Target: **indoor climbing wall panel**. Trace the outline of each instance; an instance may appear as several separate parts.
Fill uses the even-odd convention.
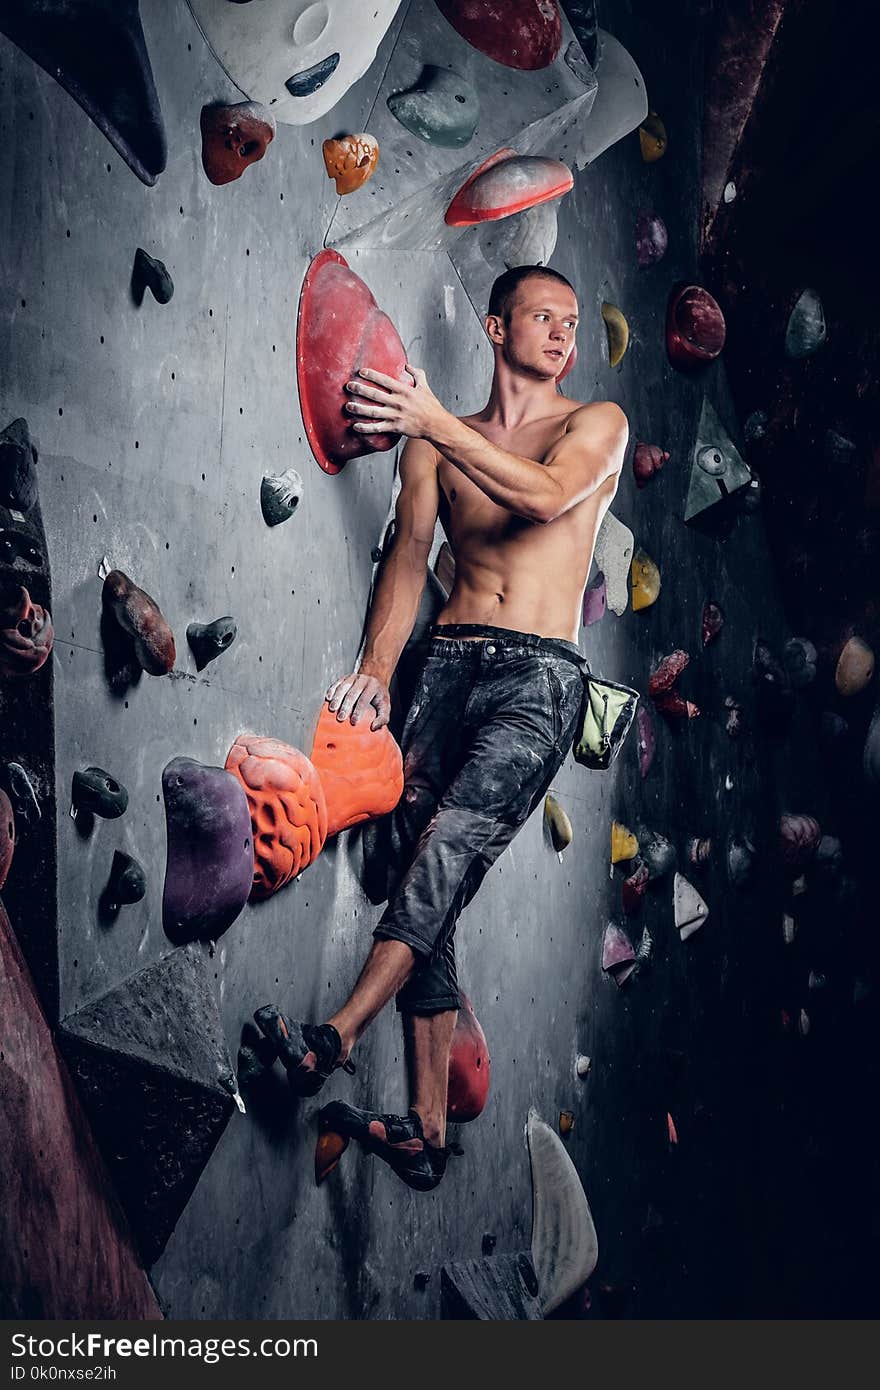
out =
[[[156,981],[175,948],[163,925],[166,823],[162,771],[177,758],[222,771],[234,741],[246,732],[310,751],[324,691],[354,664],[395,480],[393,453],[353,458],[335,477],[314,462],[297,400],[296,313],[307,268],[325,244],[342,248],[444,404],[459,414],[482,406],[493,364],[472,300],[433,234],[425,251],[393,255],[364,231],[436,180],[450,179],[450,199],[472,167],[536,121],[586,139],[597,100],[589,70],[564,61],[572,35],[564,19],[561,56],[553,66],[521,72],[492,62],[454,31],[432,0],[402,4],[378,47],[377,60],[332,110],[306,126],[280,121],[262,157],[240,179],[214,184],[202,168],[200,110],[241,100],[188,7],[142,0],[141,14],[169,149],[156,187],[147,189],[48,73],[0,37],[0,108],[7,137],[0,152],[0,186],[14,211],[0,284],[0,430],[24,416],[39,450],[39,492],[52,568],[54,747],[44,729],[40,786],[58,843],[58,1016],[92,1025],[97,1004],[136,978]],[[458,927],[459,975],[487,1040],[493,1079],[478,1119],[450,1132],[461,1152],[428,1196],[406,1190],[384,1167],[355,1152],[317,1189],[313,1169],[316,1107],[335,1096],[393,1112],[407,1109],[400,1020],[388,1009],[359,1047],[356,1078],[337,1076],[320,1098],[292,1106],[280,1065],[244,1094],[246,1115],[224,1102],[199,1128],[200,1173],[183,1208],[170,1202],[161,1247],[148,1246],[152,1280],[168,1316],[438,1318],[442,1268],[530,1249],[531,1185],[524,1122],[533,1104],[547,1120],[565,1115],[563,1140],[583,1183],[598,1230],[597,1315],[723,1315],[735,1307],[747,1259],[727,1191],[705,1182],[709,1171],[736,1185],[733,1103],[743,1098],[727,1067],[747,1020],[765,1008],[761,977],[733,948],[742,930],[726,890],[724,846],[733,833],[767,833],[780,757],[725,732],[727,696],[752,714],[751,662],[758,620],[762,636],[779,648],[786,636],[773,600],[759,516],[736,512],[729,535],[685,528],[689,466],[705,394],[747,462],[719,361],[695,379],[676,372],[666,359],[665,310],[675,282],[698,283],[698,24],[610,2],[601,7],[608,37],[597,72],[615,51],[611,36],[636,63],[653,108],[663,113],[670,148],[646,163],[634,130],[577,175],[559,206],[556,245],[547,254],[576,287],[582,309],[577,361],[565,393],[578,400],[615,399],[637,441],[669,456],[642,490],[628,457],[614,509],[622,524],[606,546],[606,587],[615,597],[581,645],[598,672],[639,689],[653,719],[654,763],[644,779],[634,730],[612,772],[590,773],[569,758],[552,789],[572,824],[572,844],[555,850],[538,811],[498,863]],[[260,1004],[277,1002],[294,1017],[324,1019],[355,979],[380,911],[361,887],[363,839],[356,827],[330,840],[302,874],[263,901],[248,901],[217,938],[183,948],[198,952],[222,1037],[234,1062],[243,1030]],[[677,866],[711,908],[708,920],[689,942],[674,929],[671,871],[644,894],[642,919],[626,923],[636,968],[623,989],[601,970],[605,925],[620,915],[623,867],[609,877],[609,835],[613,819],[639,833],[644,824],[673,843]],[[470,142],[446,146],[421,139],[388,108],[388,97],[416,86],[427,64],[452,68],[478,92],[480,114]],[[167,675],[115,662],[103,582],[114,569],[152,597],[174,636],[174,662]],[[364,131],[380,140],[374,175],[354,192],[338,198],[321,157],[323,140]],[[647,700],[648,675],[666,654],[687,648],[681,696],[700,706],[700,718],[674,722]],[[115,818],[69,814],[74,774],[96,767],[128,791],[127,809]],[[646,609],[617,601],[635,544],[658,565],[662,588]],[[207,665],[196,662],[187,629],[231,617],[237,634]],[[668,231],[668,250],[656,263],[639,266],[637,220],[647,209]],[[108,890],[115,857],[124,853],[142,870],[145,892],[116,903]],[[266,477],[294,471],[282,524],[267,525],[260,503]],[[601,306],[616,306],[630,326],[626,353],[614,368]],[[166,266],[137,305],[131,292],[138,249]],[[701,648],[701,620],[708,599],[721,603],[727,624],[712,646]],[[787,808],[809,811],[807,768],[790,766]],[[29,864],[26,825],[3,899],[21,912],[13,880]],[[748,933],[776,911],[772,894],[749,905]],[[691,865],[690,839],[712,839],[714,855]],[[429,585],[420,621],[440,602]]]

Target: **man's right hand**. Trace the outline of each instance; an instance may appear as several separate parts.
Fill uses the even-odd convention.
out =
[[[360,672],[344,676],[331,685],[325,695],[330,711],[336,714],[337,720],[341,722],[350,717],[354,726],[372,714],[371,730],[375,731],[387,725],[390,716],[391,702],[388,686],[376,676]]]

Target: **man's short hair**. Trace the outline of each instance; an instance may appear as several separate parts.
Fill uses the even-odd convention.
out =
[[[574,288],[565,276],[553,269],[540,265],[525,265],[509,269],[497,277],[491,289],[487,315],[499,317],[506,321],[519,286],[527,279],[539,276],[559,282],[574,292]]]

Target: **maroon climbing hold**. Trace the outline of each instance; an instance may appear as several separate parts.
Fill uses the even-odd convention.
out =
[[[103,589],[103,604],[130,640],[138,665],[149,674],[159,677],[168,674],[173,667],[176,655],[174,636],[160,609],[151,596],[141,589],[121,570],[112,570],[105,579]]]
[[[224,185],[239,178],[248,166],[262,159],[276,132],[275,118],[268,108],[257,102],[246,101],[229,105],[220,103],[202,107],[200,119],[203,167],[208,178],[214,185]]]
[[[689,655],[681,649],[676,649],[662,660],[649,677],[649,694],[653,700],[660,694],[669,691],[679,676],[689,663]]]
[[[640,774],[643,779],[647,776],[654,759],[656,747],[656,737],[653,720],[649,708],[640,702],[637,713],[637,742]]]
[[[819,824],[813,817],[803,814],[782,814],[779,825],[781,854],[785,862],[792,866],[801,866],[809,862],[814,858],[821,839],[821,830]]]
[[[604,573],[600,570],[594,578],[586,587],[583,598],[582,622],[585,627],[600,621],[606,612],[607,604],[606,589]]]
[[[19,586],[0,598],[0,676],[29,676],[44,666],[52,650],[55,635],[49,610],[33,602],[27,589]]]
[[[695,703],[684,698],[675,689],[662,693],[656,697],[654,702],[657,709],[663,714],[669,717],[675,718],[692,719],[698,717],[700,713],[699,707]]]
[[[405,373],[406,351],[392,322],[379,308],[371,292],[337,252],[327,248],[315,257],[306,274],[300,299],[297,329],[297,380],[304,424],[315,459],[324,471],[335,475],[352,458],[393,448],[400,436],[395,434],[365,435],[352,431],[353,417],[345,412],[348,399],[344,386],[365,366],[403,381],[410,380]]]
[[[462,227],[500,219],[561,197],[573,188],[573,173],[562,161],[541,156],[519,155],[506,148],[495,153],[475,170],[462,185],[449,204],[444,220],[448,226]]]
[[[163,923],[167,936],[178,945],[198,938],[214,940],[236,920],[248,899],[253,882],[254,860],[250,814],[244,788],[236,777],[222,769],[180,757],[167,764],[162,779],[166,815],[167,855],[163,903]]]
[[[622,888],[622,903],[624,912],[628,915],[633,915],[641,909],[642,903],[650,878],[649,870],[646,864],[640,862],[634,873],[624,880]]]
[[[701,623],[702,641],[704,648],[719,635],[724,624],[724,615],[720,605],[710,600],[704,604]]]
[[[666,343],[669,359],[673,366],[683,371],[692,370],[717,358],[724,347],[726,328],[723,312],[714,297],[701,286],[680,283],[673,289],[668,303],[666,327]]]
[[[643,210],[638,213],[636,224],[636,253],[638,266],[642,268],[655,264],[665,255],[668,245],[668,235],[666,226],[662,218],[653,211]]]
[[[562,39],[562,25],[557,0],[437,0],[438,8],[449,22],[466,41],[486,56],[507,67],[530,71],[545,68],[554,61],[560,50]]]
[[[18,417],[0,433],[0,505],[25,513],[32,507],[38,496],[36,470],[37,452],[31,441],[27,421]]]
[[[3,888],[13,859],[15,844],[15,820],[12,805],[5,791],[0,787],[0,891]]]
[[[634,476],[638,487],[643,489],[661,469],[670,456],[669,452],[654,444],[637,443],[634,453],[632,464]]]
[[[462,993],[459,1011],[451,1042],[448,1076],[447,1118],[451,1122],[462,1123],[476,1119],[484,1109],[488,1095],[490,1080],[490,1059],[486,1038],[469,999]]]

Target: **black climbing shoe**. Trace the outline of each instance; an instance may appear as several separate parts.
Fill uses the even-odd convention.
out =
[[[417,1112],[411,1109],[405,1117],[359,1109],[343,1102],[335,1101],[323,1107],[319,1114],[320,1131],[319,1152],[323,1149],[325,1136],[338,1135],[347,1143],[351,1137],[388,1163],[394,1172],[411,1188],[424,1192],[434,1189],[440,1182],[445,1172],[448,1150],[428,1143],[424,1138],[421,1119]],[[316,1162],[316,1175],[319,1182],[336,1166],[344,1146],[332,1155],[327,1154],[328,1166],[320,1173]]]
[[[335,1027],[329,1024],[316,1025],[290,1020],[275,1006],[265,1005],[254,1012],[254,1019],[261,1032],[275,1046],[275,1054],[286,1068],[291,1087],[297,1095],[310,1096],[316,1095],[338,1065],[349,1074],[354,1074],[355,1066],[351,1059],[338,1063],[341,1046],[341,1040]]]

